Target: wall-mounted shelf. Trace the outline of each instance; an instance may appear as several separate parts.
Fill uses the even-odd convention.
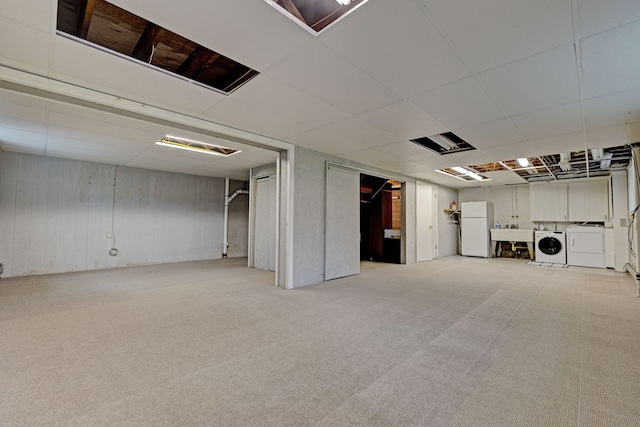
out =
[[[445,214],[447,214],[448,215],[450,219],[457,221],[459,220],[461,211],[456,209],[444,209]]]

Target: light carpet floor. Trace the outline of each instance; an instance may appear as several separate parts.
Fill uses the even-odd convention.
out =
[[[247,268],[244,258],[0,280],[0,426],[563,426],[640,426],[640,303],[632,277],[606,270],[535,267],[521,260],[464,258],[455,256],[412,265],[364,265],[362,274],[289,291],[273,287],[274,274]]]

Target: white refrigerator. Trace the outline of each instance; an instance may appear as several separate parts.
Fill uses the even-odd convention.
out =
[[[493,203],[485,201],[480,201],[476,202],[462,202],[461,207],[461,239],[462,243],[461,254],[464,256],[470,256],[483,257],[487,258],[491,256],[490,241],[490,229],[493,223]]]

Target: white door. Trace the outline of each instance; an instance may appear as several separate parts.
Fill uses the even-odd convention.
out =
[[[433,186],[417,182],[416,185],[416,259],[418,262],[431,260],[436,257],[436,250],[435,225],[436,217],[435,213],[437,189]]]
[[[326,176],[326,202],[325,281],[360,273],[360,174],[356,171],[332,165],[327,165]]]
[[[275,271],[276,233],[276,177],[269,176],[256,179],[255,192],[255,210],[254,253],[254,267],[260,269]]]

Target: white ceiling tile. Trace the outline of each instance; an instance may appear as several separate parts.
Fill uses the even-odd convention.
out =
[[[275,79],[292,86],[352,114],[357,114],[372,110],[400,100],[391,90],[383,86],[332,51],[318,42],[314,42],[286,58],[278,64],[266,70],[265,74]]]
[[[18,130],[23,130],[35,132],[39,132],[46,133],[46,126],[44,122],[40,121],[36,121],[17,118],[10,116],[5,116],[0,114],[0,127],[10,128]]]
[[[49,2],[46,4],[39,0],[21,0],[18,8],[14,0],[0,0],[0,16],[17,21],[23,24],[48,33],[51,29],[51,20],[56,16],[57,2]]]
[[[264,135],[284,139],[309,130],[310,126],[295,121],[286,115],[273,110],[266,110],[228,98],[228,99],[203,113],[201,117],[229,126]]]
[[[390,133],[398,136],[403,139],[413,139],[445,132],[449,129],[429,116],[409,102],[405,101],[401,101],[360,115],[357,117],[373,125]]]
[[[470,77],[446,85],[415,96],[410,99],[413,103],[427,114],[451,129],[456,129],[475,124],[498,119],[503,117],[491,99],[475,79]]]
[[[578,0],[579,34],[583,37],[592,35],[609,30],[640,19],[640,8],[637,0]]]
[[[473,125],[460,129],[456,129],[454,133],[461,137],[472,145],[477,148],[487,147],[522,141],[523,139],[513,124],[508,119],[500,119]]]
[[[46,143],[46,134],[42,132],[35,132],[22,129],[5,128],[0,126],[0,148],[6,151],[43,155]]]
[[[586,148],[585,143],[585,135],[581,132],[576,133],[539,139],[529,141],[529,144],[538,156],[553,154],[557,154],[561,152],[568,152],[584,150]]]
[[[71,152],[76,151],[88,151],[93,152],[119,154],[131,158],[139,154],[143,148],[120,145],[119,147],[108,142],[98,142],[85,139],[76,139],[65,136],[61,136],[49,135],[47,139],[47,151],[52,147],[58,150],[67,150]]]
[[[397,158],[386,153],[381,152],[374,149],[366,149],[343,154],[341,154],[341,157],[350,160],[369,165],[376,166],[401,160]]]
[[[19,69],[38,73],[39,74],[46,74],[49,63],[49,53],[50,31],[40,31],[13,20],[8,19],[0,16],[0,52],[2,65],[14,67]]]
[[[434,88],[470,75],[471,74],[431,23],[422,11],[420,6],[411,0],[371,2],[363,6],[350,16],[348,20],[319,36],[319,40],[364,71],[401,96],[406,97]]]
[[[539,139],[552,136],[568,134],[578,132],[582,130],[582,117],[580,107],[580,103],[578,102],[550,108],[521,115],[510,117],[512,121],[526,139],[530,140],[535,139]]]
[[[396,162],[394,163],[386,163],[380,167],[387,170],[398,173],[412,176],[417,174],[431,171],[429,167],[422,166],[412,162]]]
[[[511,160],[523,157],[532,157],[537,155],[527,142],[517,142],[499,146],[487,147],[480,149],[490,160],[488,161],[500,161]]]
[[[492,180],[494,185],[503,185],[524,184],[528,182],[516,173],[511,171],[506,170],[506,171],[485,172],[481,174]]]
[[[44,110],[46,108],[47,102],[41,98],[34,96],[21,93],[9,90],[0,89],[0,100],[4,101],[8,103],[21,105]]]
[[[116,153],[111,153],[89,150],[70,150],[66,147],[59,147],[55,145],[48,145],[46,151],[45,155],[49,157],[54,157],[91,162],[95,162],[99,163],[123,165],[129,158],[128,156]]]
[[[636,89],[627,92],[623,92],[605,96],[588,99],[584,101],[584,106],[586,125],[587,130],[591,130],[606,127],[640,122],[640,89]]]
[[[574,45],[570,44],[554,49],[480,73],[478,77],[503,113],[509,116],[516,115],[577,101],[579,101],[578,76]]]
[[[347,118],[350,114],[317,98],[303,92],[268,76],[263,75],[253,80],[232,95],[234,100],[247,104],[264,111],[279,115],[285,119],[304,124],[311,127],[320,127]]]
[[[620,125],[588,131],[586,135],[587,141],[588,148],[609,147],[630,144],[636,142],[640,142],[640,123],[634,123],[630,124]]]
[[[5,121],[5,119],[17,119],[26,126],[37,126],[41,128],[44,128],[46,113],[44,108],[40,107],[35,107],[8,101],[0,100],[0,123]]]
[[[331,124],[291,138],[294,143],[319,151],[331,154],[340,154],[389,144],[398,141],[397,137],[355,118]]]
[[[466,64],[475,72],[479,72],[568,43],[574,40],[571,4],[570,0],[488,0],[484,1],[468,0],[421,0],[427,7],[431,18],[458,50]]]
[[[420,146],[409,141],[402,141],[394,143],[376,147],[377,151],[383,152],[398,158],[399,159],[408,161],[421,159],[431,157],[437,157],[438,155]]]
[[[640,48],[640,21],[632,23],[582,40],[581,44],[583,75],[583,98],[590,98],[636,88],[640,88]]]
[[[182,78],[170,75],[134,62],[62,37],[55,37],[55,54],[51,69],[53,77],[90,88],[155,106],[179,111],[191,115],[197,115],[228,97],[209,89],[189,83]]]

